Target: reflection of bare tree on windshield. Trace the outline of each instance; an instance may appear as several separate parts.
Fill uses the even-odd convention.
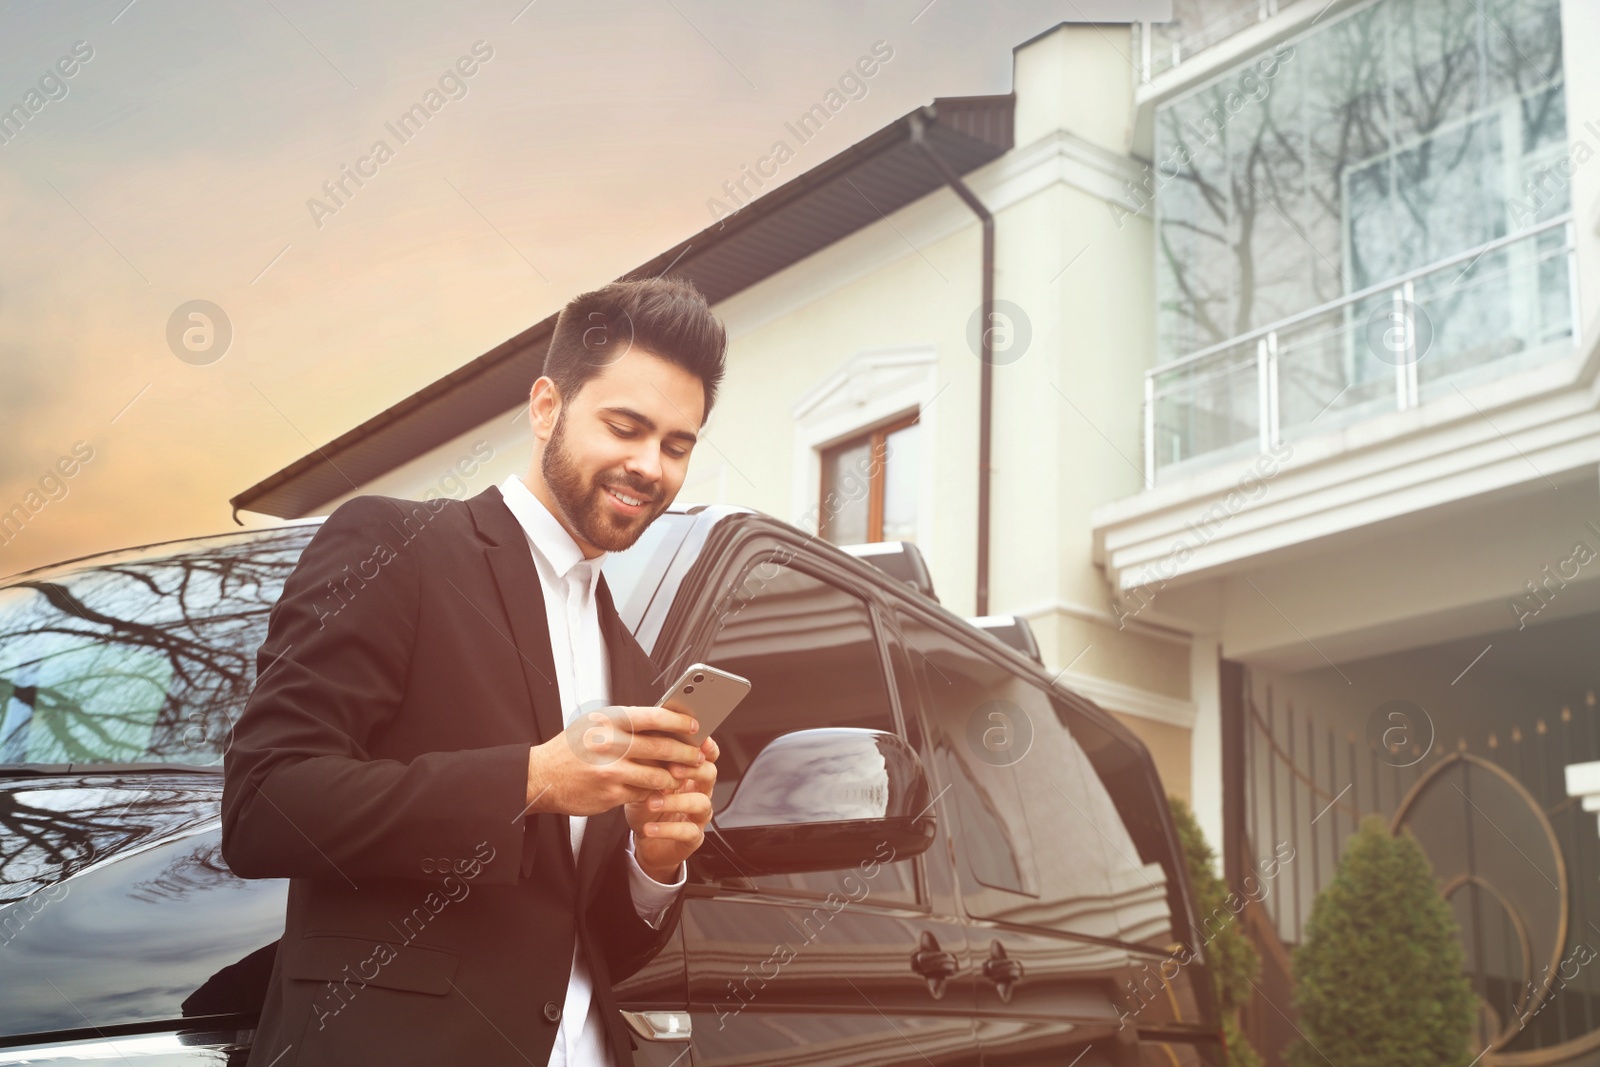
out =
[[[165,762],[219,764],[223,740],[248,695],[254,676],[254,657],[265,632],[267,615],[310,532],[298,531],[236,539],[178,555],[109,563],[65,576],[20,581],[0,593],[0,764]]]
[[[298,528],[197,542],[162,557],[117,557],[73,571],[22,579],[0,590],[0,765],[71,766],[71,777],[18,776],[0,791],[0,905],[57,882],[114,851],[215,818],[220,779],[197,782],[135,774],[77,777],[81,770],[112,771],[125,764],[182,764],[219,769],[227,737],[253,686],[256,654],[266,632],[268,614],[314,529]]]

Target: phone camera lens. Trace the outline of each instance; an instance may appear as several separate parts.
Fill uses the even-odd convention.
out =
[[[693,682],[698,683],[704,680],[704,675],[701,673],[696,673],[693,677]]]
[[[691,684],[685,686],[683,691],[686,695],[692,693],[694,690],[695,686]]]

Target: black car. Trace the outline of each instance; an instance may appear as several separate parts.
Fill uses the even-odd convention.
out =
[[[604,570],[622,617],[667,676],[700,659],[752,679],[754,691],[722,729],[714,824],[691,864],[681,924],[667,948],[619,989],[640,1065],[825,1064],[1221,1064],[1220,1025],[1170,815],[1147,750],[1108,714],[1053,682],[1017,625],[980,629],[938,605],[914,547],[843,550],[754,511],[726,506],[673,507],[633,547],[609,557]],[[237,879],[220,858],[223,746],[250,690],[269,612],[316,522],[102,555],[14,577],[0,592],[0,1065],[118,1059],[143,1065],[243,1063],[282,929],[287,881]]]

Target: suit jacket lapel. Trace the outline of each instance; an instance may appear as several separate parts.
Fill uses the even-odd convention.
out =
[[[501,497],[498,486],[493,486],[467,501],[484,544],[484,557],[495,581],[503,611],[512,632],[500,634],[512,644],[517,653],[539,741],[549,740],[563,731],[564,722],[541,583],[526,534]],[[563,869],[573,872],[569,817],[560,815],[548,820],[530,820],[524,842],[521,872],[525,877],[532,872],[538,852],[553,848]],[[485,612],[485,618],[499,631],[499,624]],[[544,835],[537,833],[540,826],[551,828]]]
[[[497,485],[469,501],[480,531],[488,536],[483,553],[494,577],[505,616],[509,621],[511,634],[503,634],[516,648],[540,741],[548,740],[564,730],[564,717],[557,683],[542,587],[525,533],[501,498]]]

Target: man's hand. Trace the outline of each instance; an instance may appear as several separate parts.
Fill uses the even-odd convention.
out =
[[[678,737],[656,736],[643,731],[658,731],[687,736],[699,728],[693,717],[661,707],[616,706],[582,714],[561,734],[530,748],[526,813],[545,812],[590,817],[622,804],[647,801],[651,796],[675,791],[681,783],[700,773],[707,756]]]
[[[711,791],[716,779],[715,762],[720,752],[713,738],[708,736],[699,748],[706,761],[693,768],[674,765],[674,769],[688,772],[670,789],[626,805],[626,816],[634,834],[635,858],[643,872],[660,883],[675,882],[677,869],[704,842],[704,829],[712,813]]]

